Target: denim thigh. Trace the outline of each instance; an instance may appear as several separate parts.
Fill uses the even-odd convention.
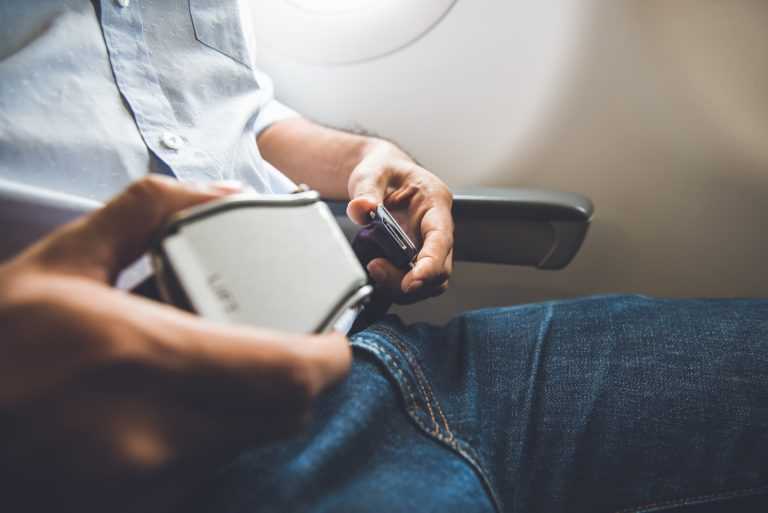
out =
[[[662,300],[633,296],[605,296],[464,313],[445,326],[403,325],[393,316],[352,337],[355,357],[350,377],[320,400],[310,427],[304,435],[273,446],[246,451],[208,483],[195,506],[202,511],[361,512],[369,511],[512,512],[595,512],[618,513],[664,511],[693,513],[768,511],[768,300]]]
[[[768,511],[768,300],[663,300],[634,296],[604,296],[466,313],[442,328],[424,325],[404,326],[393,317],[372,329],[381,344],[385,340],[399,348],[408,361],[415,380],[430,398],[434,420],[422,419],[440,437],[466,452],[503,512],[643,512],[660,511],[701,512]]]
[[[319,400],[308,428],[302,435],[267,447],[248,449],[204,484],[180,512],[236,513],[361,513],[372,512],[403,513],[424,512],[447,513],[492,513],[494,508],[474,468],[449,448],[422,431],[406,412],[400,389],[391,376],[399,372],[397,363],[384,353],[380,357],[369,350],[353,347],[354,358],[350,373],[344,381]]]

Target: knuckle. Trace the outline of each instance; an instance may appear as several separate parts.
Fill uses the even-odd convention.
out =
[[[442,182],[438,180],[439,184],[438,188],[436,195],[439,200],[444,203],[449,207],[453,204],[453,195],[447,185]]]
[[[140,208],[144,215],[147,216],[147,222],[151,224],[160,223],[166,214],[166,203],[169,196],[172,191],[173,184],[166,178],[153,175],[148,175],[133,183],[125,190],[124,195],[130,205],[135,209]]]
[[[289,366],[287,377],[287,395],[294,404],[301,408],[305,413],[309,411],[314,401],[329,383],[338,379],[347,372],[351,364],[351,351],[344,335],[337,333],[330,333],[319,337],[315,336],[297,345],[298,353]]]
[[[149,175],[132,183],[125,191],[125,196],[133,204],[139,206],[152,216],[162,215],[164,199],[166,199],[172,191],[173,183],[166,178],[154,175]]]
[[[155,175],[148,175],[131,184],[126,191],[127,195],[132,198],[143,204],[151,205],[160,200],[168,190],[169,185],[166,179],[160,177]]]

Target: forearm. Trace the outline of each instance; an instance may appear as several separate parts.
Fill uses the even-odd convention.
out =
[[[302,118],[293,118],[275,123],[260,134],[258,140],[258,146],[264,158],[295,182],[305,184],[316,190],[324,197],[331,199],[348,199],[348,182],[350,174],[366,156],[385,147],[393,150],[394,144],[372,137],[349,133],[325,127]]]

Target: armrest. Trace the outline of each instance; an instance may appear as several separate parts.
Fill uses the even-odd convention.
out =
[[[588,198],[578,194],[544,190],[509,188],[486,188],[455,192],[453,210],[455,225],[455,259],[460,261],[483,262],[537,267],[541,269],[560,269],[568,265],[579,250],[586,236],[595,209]]]
[[[457,191],[454,195],[453,213],[456,226],[454,256],[457,261],[496,263],[512,265],[533,266],[543,269],[559,269],[565,267],[577,253],[586,235],[593,213],[593,205],[589,199],[579,194],[527,189],[488,188]],[[97,202],[11,182],[0,179],[0,218],[5,229],[0,246],[0,261],[12,255],[57,226],[99,206]],[[350,241],[360,228],[346,217],[346,201],[326,201]]]
[[[590,199],[578,194],[544,190],[509,188],[479,188],[454,192],[453,212],[455,224],[455,237],[454,258],[458,261],[493,263],[537,267],[541,269],[560,269],[568,265],[580,248],[589,228],[594,209]],[[327,201],[330,207],[348,238],[353,238],[359,228],[346,218],[346,201]]]

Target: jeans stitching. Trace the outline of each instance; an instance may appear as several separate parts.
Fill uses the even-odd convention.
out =
[[[440,427],[435,416],[432,404],[430,400],[430,396],[424,388],[424,384],[419,378],[417,369],[412,369],[414,370],[416,385],[424,399],[428,411],[434,426],[432,434],[437,435]],[[393,337],[393,341],[403,353],[409,363],[413,366],[413,363],[406,353],[404,349],[397,339],[395,334],[392,331],[382,327],[381,331]]]
[[[434,395],[430,384],[417,359],[402,341],[396,332],[384,326],[378,326],[374,328],[390,336],[392,340],[403,354],[408,362],[413,368],[416,379],[422,392],[425,396],[425,400],[430,404],[432,404],[443,422],[444,427],[450,439],[454,437],[449,425],[447,419]],[[436,421],[433,415],[433,421]]]
[[[695,504],[701,504],[726,499],[745,497],[753,495],[757,495],[764,492],[768,492],[768,485],[763,486],[734,490],[710,494],[702,495],[647,504],[642,506],[628,508],[617,511],[616,513],[650,513],[656,511],[660,511],[681,506],[685,506]]]
[[[387,334],[403,354],[408,362],[412,366],[416,378],[417,384],[423,394],[433,420],[437,430],[438,424],[432,412],[433,407],[437,412],[443,423],[449,439],[453,439],[454,435],[450,427],[446,417],[439,403],[435,397],[430,383],[416,357],[403,341],[402,341],[397,333],[386,327],[383,326],[374,328]]]
[[[393,367],[393,370],[399,379],[397,380],[398,384],[402,384],[406,397],[406,410],[410,412],[417,407],[417,400],[410,385],[398,363],[387,353],[385,349],[375,342],[371,340],[367,340],[365,345],[356,344],[357,346],[370,351],[380,357]]]
[[[454,435],[448,423],[447,418],[435,396],[430,383],[416,357],[399,338],[397,334],[393,334],[393,340],[405,356],[414,369],[417,380],[420,379],[425,389],[426,400],[432,403],[443,423],[444,427],[449,439],[453,439]]]
[[[443,441],[443,436],[439,433],[434,417],[432,417],[433,429],[426,425],[420,418],[419,413],[423,412],[423,408],[419,408],[419,402],[408,379],[399,363],[392,356],[387,349],[374,341],[368,340],[369,344],[364,345],[365,348],[370,350],[380,357],[393,367],[393,372],[399,377],[398,384],[402,384],[403,390],[406,395],[406,410],[411,418],[426,432]]]
[[[492,485],[490,480],[479,461],[473,448],[460,442],[461,441],[453,436],[449,437],[434,429],[430,429],[421,419],[418,414],[418,404],[408,380],[400,366],[385,347],[371,338],[359,335],[352,343],[356,347],[369,351],[380,357],[392,366],[384,365],[388,370],[395,373],[400,379],[396,380],[404,394],[410,396],[410,405],[406,398],[406,411],[417,426],[423,430],[427,435],[431,436],[446,445],[464,458],[478,474],[490,498],[496,512],[500,513],[502,510],[500,501]]]

